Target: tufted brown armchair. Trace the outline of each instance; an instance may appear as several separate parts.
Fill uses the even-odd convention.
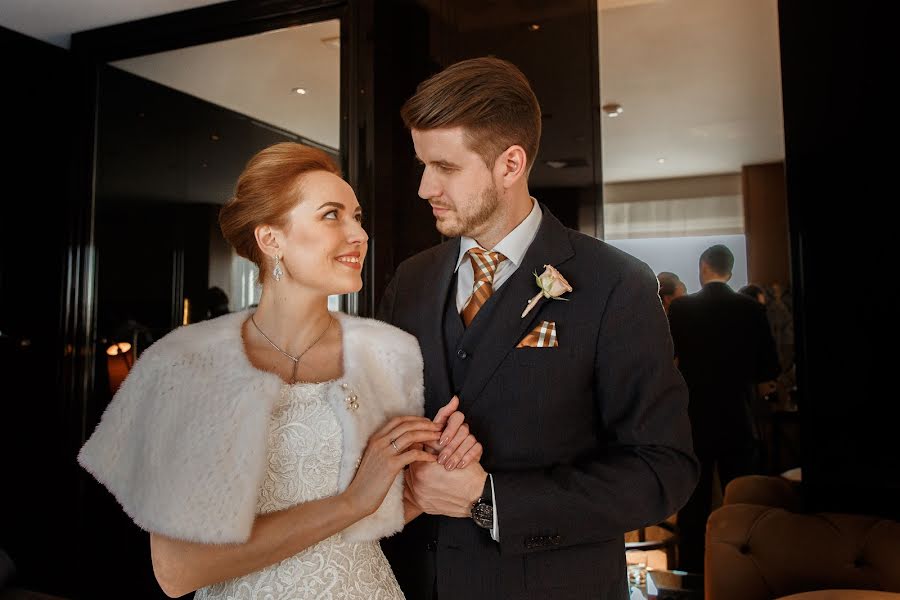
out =
[[[900,600],[900,523],[868,516],[830,513],[804,514],[800,512],[800,500],[793,483],[778,477],[747,476],[735,479],[727,486],[723,506],[712,513],[708,521],[705,563],[705,596],[709,600]]]

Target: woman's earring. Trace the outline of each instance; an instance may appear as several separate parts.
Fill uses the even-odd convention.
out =
[[[274,267],[272,273],[274,280],[277,282],[281,281],[284,274],[283,270],[280,263],[280,257],[277,253],[275,256],[275,262]]]

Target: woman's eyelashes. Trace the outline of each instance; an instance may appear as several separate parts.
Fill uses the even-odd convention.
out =
[[[339,220],[339,209],[333,209],[324,214],[323,218],[327,220]],[[354,214],[353,219],[358,223],[363,223],[363,216],[360,212]]]

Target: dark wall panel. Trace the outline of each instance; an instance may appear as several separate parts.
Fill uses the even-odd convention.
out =
[[[65,51],[0,27],[0,62],[3,74],[0,102],[4,123],[0,223],[0,375],[4,388],[0,405],[0,454],[2,461],[3,514],[0,518],[0,547],[9,554],[19,570],[13,584],[61,594],[68,591],[74,564],[58,557],[73,555],[76,532],[76,476],[71,431],[74,416],[61,401],[60,376],[64,348],[60,334],[66,245],[71,197],[71,166],[75,80],[73,63]]]
[[[218,207],[230,198],[236,182],[247,161],[256,152],[272,144],[284,141],[300,141],[296,135],[258,124],[253,119],[114,68],[104,68],[101,74],[96,167],[97,333],[102,343],[130,320],[143,324],[157,339],[181,323],[183,299],[191,301],[191,322],[205,318],[210,243],[222,240],[216,224]]]
[[[803,474],[806,494],[812,508],[834,511],[872,513],[900,517],[900,454],[896,442],[896,420],[888,417],[896,403],[896,295],[888,291],[894,278],[896,222],[883,216],[896,195],[893,154],[884,152],[884,132],[895,130],[896,108],[887,104],[889,80],[895,61],[887,5],[875,3],[779,1],[779,13],[786,149],[786,176],[794,293],[798,382],[805,440]]]

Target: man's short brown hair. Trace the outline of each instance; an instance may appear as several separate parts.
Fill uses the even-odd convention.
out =
[[[407,128],[426,131],[432,129],[461,127],[465,130],[467,144],[471,150],[480,155],[490,170],[498,156],[512,145],[520,145],[526,152],[529,172],[537,155],[541,132],[541,113],[538,101],[523,73],[510,62],[492,57],[483,57],[458,62],[421,83],[414,94],[402,107],[401,116]]]

